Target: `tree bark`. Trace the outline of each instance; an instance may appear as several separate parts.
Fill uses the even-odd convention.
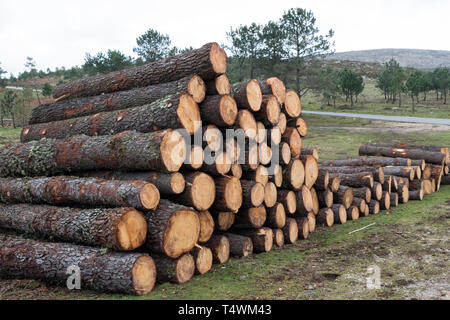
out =
[[[288,190],[277,189],[277,201],[281,203],[284,207],[287,212],[287,213],[291,214],[291,215],[295,213],[297,209],[297,201],[296,197],[295,192]]]
[[[416,173],[414,168],[412,167],[403,167],[399,166],[401,167],[386,167],[384,168],[384,172],[388,175],[393,175],[407,178],[412,181],[413,180],[414,180]]]
[[[70,273],[70,267],[77,266],[81,273],[81,288],[104,292],[112,292],[139,295],[144,295],[152,291],[156,278],[156,271],[154,262],[151,257],[145,254],[131,253],[104,253],[103,249],[59,243],[51,243],[24,239],[1,235],[0,240],[0,255],[6,259],[0,259],[0,274],[7,278],[30,279],[37,279],[61,286],[66,287]]]
[[[298,217],[296,218],[296,222],[298,227],[298,231],[299,239],[305,240],[308,239],[310,231],[309,226],[309,221],[307,216],[303,217]]]
[[[317,192],[319,204],[320,209],[321,208],[328,208],[332,207],[334,201],[333,196],[333,191],[332,193],[331,189],[326,189],[325,191],[321,191]]]
[[[310,212],[312,212],[314,208],[313,199],[310,190],[305,186],[303,186],[301,190],[296,193],[297,205],[297,207],[296,214],[305,216]]]
[[[236,234],[229,233],[225,233],[222,235],[224,235],[229,239],[230,247],[230,251],[231,255],[239,257],[246,257],[252,255],[253,251],[254,251],[252,239],[249,237]]]
[[[399,158],[377,157],[361,157],[352,159],[344,160],[334,160],[322,162],[321,161],[320,165],[326,167],[342,167],[361,166],[365,167],[370,166],[378,166],[382,167],[387,166],[411,166],[411,159],[405,158]]]
[[[201,119],[206,123],[215,125],[219,127],[226,127],[231,126],[235,123],[238,116],[238,110],[236,102],[231,96],[227,95],[217,95],[215,96],[207,96],[205,100],[200,104],[200,109]]]
[[[53,92],[53,97],[59,100],[78,97],[92,96],[134,88],[169,82],[180,79],[193,74],[197,74],[204,80],[211,80],[226,72],[226,52],[216,43],[209,43],[200,48],[186,53],[180,54],[166,59],[153,62],[137,67],[125,70],[113,72],[105,75],[98,75],[78,80],[74,82],[61,85],[55,88]]]
[[[194,258],[195,264],[195,273],[201,275],[205,274],[211,270],[213,262],[213,256],[212,251],[208,247],[200,246],[196,246],[192,249],[191,254]]]
[[[74,242],[87,245],[105,247],[121,251],[129,251],[137,248],[144,244],[147,230],[147,225],[143,216],[141,213],[131,208],[103,209],[80,209],[39,205],[20,204],[18,205],[0,205],[0,227],[27,233],[37,234],[48,237],[54,237],[69,242]]]
[[[353,197],[354,199],[353,193],[353,189],[350,187],[345,186],[341,186],[336,194],[335,192],[334,195],[334,201],[335,203],[344,205],[345,209],[349,208],[353,202]]]
[[[234,212],[223,212],[211,211],[211,214],[213,217],[216,229],[220,231],[228,231],[233,225],[235,221],[236,215]]]
[[[253,113],[255,117],[255,119],[260,121],[264,123],[265,125],[269,126],[273,126],[278,124],[281,112],[281,108],[276,97],[272,95],[263,96],[261,107],[259,111]]]
[[[240,180],[234,177],[224,177],[215,179],[216,189],[216,194],[215,201],[213,205],[213,209],[217,211],[224,211],[237,212],[242,205],[242,189],[241,185]]]
[[[262,101],[262,94],[260,86],[256,80],[250,80],[250,81],[233,84],[232,88],[233,96],[237,103],[240,109],[244,108],[254,112],[259,111],[261,107]]]
[[[378,201],[381,201],[383,195],[383,191],[381,183],[375,182],[373,187],[371,189],[371,198]]]
[[[243,178],[247,180],[250,180],[258,182],[264,185],[264,186],[268,183],[269,179],[269,174],[267,168],[261,165],[255,170],[257,171],[253,171],[243,172]],[[284,175],[285,171],[284,169],[283,171],[283,175]],[[283,177],[283,184],[285,178]]]
[[[62,177],[26,178],[16,179],[6,178],[0,179],[0,202],[11,204],[20,203],[48,204],[57,205],[74,205],[114,207],[131,207],[141,210],[151,210],[156,208],[160,199],[160,195],[158,189],[152,184],[137,180],[133,181],[114,181],[91,178]]]
[[[167,200],[161,200],[157,209],[153,211],[146,213],[146,218],[148,227],[147,236],[146,247],[151,250],[158,253],[163,253],[172,258],[177,258],[191,250],[198,241],[200,233],[200,221],[197,213],[191,209],[175,204]],[[181,233],[184,237],[179,237]]]
[[[259,85],[261,89],[261,93],[264,95],[268,95],[270,94],[275,95],[281,105],[285,104],[286,98],[286,89],[284,83],[279,79],[274,77],[262,81],[258,81]]]
[[[241,180],[241,183],[243,195],[243,202],[242,207],[247,208],[258,207],[263,204],[264,200],[264,185],[255,181]]]
[[[211,249],[213,256],[213,262],[221,264],[225,263],[229,260],[230,254],[230,242],[227,236],[217,234],[213,234],[209,241],[205,244],[205,246]]]
[[[297,159],[293,159],[283,170],[283,179],[282,188],[287,189],[300,190],[304,183],[305,179],[305,168],[302,162]]]
[[[359,150],[359,155],[376,156],[385,156],[389,157],[402,158],[408,158],[416,160],[425,160],[426,162],[441,165],[446,161],[446,155],[439,152],[428,152],[423,150],[417,149],[405,149],[399,148],[379,147],[371,145],[362,145]]]
[[[285,242],[287,244],[295,244],[299,237],[299,228],[297,222],[295,218],[286,218],[286,223],[283,229],[282,230],[284,234]]]
[[[171,258],[163,255],[154,255],[154,260],[156,265],[157,281],[159,283],[171,282],[173,283],[180,284],[185,283],[192,279],[194,275],[195,271],[195,263],[194,259],[191,255],[187,253],[176,259]]]
[[[332,212],[333,210],[334,220],[335,224],[345,224],[347,221],[347,209],[350,209],[350,207],[346,209],[343,205],[339,204],[336,204],[331,207]]]
[[[318,215],[316,216],[317,222],[320,225],[331,227],[334,225],[334,214],[331,208],[324,208],[320,210]]]
[[[210,80],[206,82],[206,93],[209,95],[230,95],[231,91],[231,85],[228,77],[224,74],[215,78],[214,80]]]
[[[353,188],[353,193],[354,197],[363,199],[368,203],[371,201],[372,197],[372,193],[371,188],[365,187],[361,187],[363,188]]]
[[[327,170],[332,174],[336,173],[339,174],[369,174],[373,176],[374,181],[377,181],[381,183],[384,183],[385,179],[384,167],[380,167],[362,166],[354,167],[350,166],[332,167],[321,166],[319,167]]]
[[[275,206],[269,209],[267,215],[266,226],[267,226],[273,229],[281,229],[285,226],[286,222],[286,213],[283,204],[279,203],[278,202]]]
[[[49,122],[58,121],[87,116],[103,112],[107,112],[126,109],[150,104],[167,96],[187,92],[192,96],[196,103],[200,103],[204,100],[206,91],[205,84],[201,78],[197,75],[192,75],[179,80],[161,84],[101,95],[90,97],[77,98],[69,100],[63,100],[52,103],[40,105],[32,110],[29,121],[30,125]]]
[[[380,211],[380,202],[375,200],[373,200],[368,204],[369,208],[370,214],[375,215],[373,214],[378,214]]]
[[[15,176],[23,176],[52,175],[80,171],[108,169],[121,170],[152,170],[168,172],[178,171],[185,159],[186,150],[184,139],[178,132],[171,130],[167,130],[144,134],[133,132],[125,132],[112,136],[91,137],[83,136],[77,136],[64,140],[45,139],[24,144],[12,144],[0,147],[0,177]]]
[[[341,180],[341,185],[358,188],[367,187],[368,187],[372,188],[374,183],[373,175],[371,173],[367,172],[362,172],[364,173],[349,174],[337,173],[330,173],[331,178],[337,177]]]
[[[356,206],[359,210],[360,212],[364,212],[366,208],[367,204],[366,200],[359,198],[354,198],[353,205],[354,206]]]

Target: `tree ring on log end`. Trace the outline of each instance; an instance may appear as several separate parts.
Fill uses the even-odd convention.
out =
[[[201,119],[200,110],[198,105],[192,96],[186,93],[180,96],[179,103],[177,110],[177,114],[180,122],[183,126],[188,132],[189,134],[193,134],[199,130],[201,126]]]
[[[195,264],[196,262],[196,268],[199,274],[204,274],[211,270],[212,265],[213,261],[213,257],[211,249],[210,249],[206,247],[202,247],[200,248],[197,254]]]
[[[298,117],[301,113],[302,108],[301,103],[300,97],[298,95],[294,90],[288,90],[286,93],[286,97],[285,108],[286,112],[290,117],[294,118]]]
[[[139,196],[141,203],[144,208],[148,210],[152,210],[156,208],[158,206],[160,199],[160,195],[159,191],[156,186],[150,183],[148,183],[143,186]]]
[[[260,110],[262,103],[262,94],[261,89],[257,81],[255,80],[250,80],[247,84],[246,88],[246,92],[247,100],[252,111],[256,112]]]
[[[257,124],[255,119],[253,115],[250,111],[246,110],[240,110],[238,114],[238,118],[239,126],[244,132],[247,137],[251,139],[255,139],[257,134]]]
[[[277,188],[275,184],[271,182],[268,182],[264,188],[264,202],[267,208],[271,208],[275,206],[276,205],[277,197]]]
[[[273,77],[266,80],[266,83],[269,84],[272,90],[272,94],[277,98],[280,104],[284,104],[286,101],[286,88],[284,82],[279,79],[275,77]]]
[[[205,211],[209,209],[213,205],[215,198],[215,183],[212,177],[204,173],[198,172],[195,176],[192,182],[191,193],[192,197],[192,201],[195,208],[200,211]]]
[[[189,254],[185,254],[177,260],[175,271],[176,283],[181,284],[191,280],[195,272],[195,262],[193,257]]]
[[[300,160],[296,159],[297,160],[294,160],[290,169],[290,183],[295,190],[299,190],[302,186],[305,181],[305,168],[303,164]]]
[[[253,206],[258,207],[264,202],[265,189],[263,185],[261,183],[257,183],[252,187],[251,192],[251,202]]]
[[[170,172],[177,172],[180,168],[184,162],[186,158],[186,145],[185,141],[183,137],[179,132],[168,129],[162,141],[160,149],[162,160],[166,168]]]
[[[190,156],[190,165],[193,169],[197,170],[201,168],[204,162],[204,152],[202,147],[200,146],[193,146],[191,147]]]
[[[156,281],[156,268],[155,264],[153,260],[150,256],[145,255],[136,259],[132,268],[132,280],[134,292],[138,295],[143,295],[147,294],[152,291]]]
[[[228,125],[233,125],[236,121],[237,116],[238,114],[238,110],[236,101],[230,96],[228,95],[224,95],[221,99],[219,108],[221,117],[224,122]]]
[[[171,175],[170,182],[171,188],[175,194],[180,194],[184,191],[185,187],[185,181],[184,176],[180,173],[178,172]]]
[[[143,215],[139,212],[131,208],[127,213],[123,215],[120,221],[117,226],[117,242],[121,250],[126,251],[130,251],[135,249],[141,246],[145,243],[147,232],[147,224],[145,219]]]
[[[214,72],[220,75],[220,74],[224,74],[226,73],[227,65],[227,56],[224,50],[216,43],[212,43],[210,53],[210,59]]]
[[[196,103],[200,103],[205,99],[206,93],[206,86],[203,80],[200,76],[196,75],[192,76],[188,83],[187,88],[188,93],[191,95]]]
[[[163,250],[166,255],[172,258],[177,258],[184,253],[189,252],[197,242],[200,234],[200,225],[199,218],[196,212],[192,210],[178,210],[172,214],[167,224],[164,236]]]
[[[224,190],[226,204],[229,209],[235,212],[239,211],[238,210],[242,205],[242,189],[241,185],[240,180],[234,177],[231,177],[225,186],[225,192]]]

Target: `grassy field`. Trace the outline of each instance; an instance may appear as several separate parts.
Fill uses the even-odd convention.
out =
[[[222,265],[215,265],[211,272],[202,276],[196,276],[191,282],[181,285],[165,284],[157,286],[150,294],[140,297],[121,295],[106,295],[88,291],[73,292],[31,280],[0,280],[0,299],[216,299],[220,300],[235,299],[450,299],[450,291],[448,263],[448,236],[450,212],[450,186],[443,186],[441,191],[425,198],[422,202],[411,202],[373,216],[330,228],[319,228],[308,240],[300,242],[283,250],[276,249],[268,254],[255,255],[246,259],[233,259]],[[425,143],[448,144],[450,140],[450,130],[421,130],[403,133],[392,123],[382,123],[384,130],[380,132],[377,122],[307,115],[306,119],[310,127],[310,133],[304,140],[304,147],[319,147],[321,160],[356,156],[359,145],[366,142],[403,141],[410,143]],[[381,290],[371,290],[366,288],[367,267],[377,265],[381,270]],[[19,137],[17,131],[0,131],[9,140]],[[350,232],[372,224],[376,224],[367,229],[350,235]]]
[[[336,107],[328,106],[325,100],[318,94],[311,92],[307,93],[302,99],[302,104],[305,109],[317,111],[342,112],[372,114],[398,116],[407,116],[433,118],[450,118],[450,102],[446,105],[442,104],[442,101],[436,101],[436,97],[435,93],[431,92],[427,95],[427,100],[425,103],[421,95],[419,103],[415,105],[415,113],[412,112],[412,103],[410,98],[402,94],[402,106],[399,107],[398,102],[394,104],[386,102],[381,91],[375,87],[377,81],[369,79],[365,79],[365,88],[363,92],[358,98],[358,102],[351,109],[350,103],[341,98],[337,100]]]

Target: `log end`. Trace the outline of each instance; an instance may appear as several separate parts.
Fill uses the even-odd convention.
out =
[[[260,206],[260,207],[248,209],[248,218],[253,228],[259,228],[263,227],[264,223],[265,223],[267,218],[267,214],[266,210],[264,206]]]
[[[273,77],[266,80],[267,84],[271,87],[273,95],[276,96],[280,104],[285,104],[285,103],[287,99],[287,95],[286,88],[284,82],[279,79],[275,77]]]
[[[217,246],[217,250],[215,252],[215,258],[218,263],[224,263],[228,261],[230,257],[230,244],[229,239],[225,236],[220,236],[220,239]]]
[[[273,237],[274,245],[275,245],[280,248],[282,248],[284,245],[285,240],[284,239],[284,235],[282,230],[280,229],[273,229]]]
[[[297,208],[297,202],[295,192],[291,191],[289,191],[285,198],[286,209],[290,214],[294,214],[296,212]]]
[[[213,260],[213,255],[211,249],[206,247],[199,247],[197,251],[195,257],[196,270],[198,274],[205,274],[210,271],[212,266]]]
[[[275,96],[270,96],[267,101],[266,109],[267,119],[271,125],[277,125],[279,121],[281,110],[280,104]]]
[[[284,233],[285,239],[285,243],[289,244],[293,244],[298,240],[299,232],[298,225],[295,219],[291,218],[286,219],[286,224],[284,228],[282,229]]]
[[[214,72],[219,75],[224,74],[226,73],[227,65],[227,56],[225,51],[216,43],[212,43],[211,45],[210,54],[210,59]]]
[[[200,234],[198,242],[202,243],[206,243],[211,237],[214,231],[215,223],[214,225],[214,220],[210,213],[207,211],[202,211],[198,213],[200,222]]]
[[[192,146],[190,152],[190,165],[192,168],[192,169],[196,170],[200,169],[203,165],[204,161],[204,152],[202,147],[200,146]]]
[[[309,228],[309,222],[307,217],[303,217],[299,219],[297,219],[297,223],[299,232],[299,238],[304,240],[308,239],[310,231]]]
[[[226,184],[225,189],[225,193],[224,197],[226,202],[227,208],[235,212],[239,211],[238,210],[242,205],[242,187],[239,179],[233,177],[232,176]]]
[[[296,121],[296,126],[299,133],[302,137],[303,137],[307,136],[308,132],[308,127],[306,121],[302,118],[298,118]],[[316,153],[312,155],[314,155],[318,160],[318,153],[316,148]]]
[[[240,110],[238,114],[238,120],[239,126],[244,132],[246,137],[250,139],[255,139],[257,134],[257,123],[253,115],[250,111],[246,110]]]
[[[285,95],[286,100],[284,104],[286,113],[291,117],[294,118],[298,117],[301,113],[302,109],[301,102],[299,95],[293,90],[288,90]]]
[[[309,233],[311,233],[315,231],[316,227],[316,215],[313,213],[308,213],[307,217],[309,226]]]
[[[164,164],[166,169],[170,172],[177,172],[180,168],[184,162],[186,158],[186,144],[183,137],[179,132],[172,130],[167,130],[165,135],[163,138],[160,149],[162,160]]]
[[[184,177],[181,173],[177,172],[173,174],[172,174],[170,179],[170,183],[172,191],[176,194],[180,194],[184,191],[185,187],[185,181]]]
[[[250,80],[247,84],[246,89],[246,93],[247,99],[250,109],[254,112],[256,112],[260,110],[262,102],[262,94],[261,89],[257,81],[255,80]]]
[[[242,168],[240,164],[239,163],[235,163],[231,165],[231,169],[232,175],[238,179],[241,179],[243,174]]]
[[[268,182],[264,188],[264,202],[267,208],[271,208],[275,206],[277,202],[277,188],[275,184],[271,182]]]
[[[177,261],[175,269],[175,279],[176,283],[180,284],[185,283],[192,279],[194,275],[196,269],[196,265],[193,257],[189,254],[184,254],[184,255],[180,257]]]
[[[281,229],[282,228],[286,225],[286,214],[284,206],[282,203],[278,203],[273,207],[274,213],[274,221],[276,226]]]
[[[177,114],[180,122],[183,126],[188,132],[189,134],[193,134],[198,131],[201,127],[202,121],[201,123],[201,118],[200,111],[199,107],[192,96],[188,94],[182,94],[180,97],[179,104],[177,110]]]
[[[168,221],[165,233],[164,232],[163,250],[166,255],[172,258],[177,258],[183,254],[190,251],[198,241],[200,233],[200,221],[196,211],[185,209],[187,210],[178,210],[174,212]]]
[[[306,156],[306,160],[304,161],[305,181],[305,185],[309,188],[310,188],[314,185],[317,180],[319,174],[319,170],[318,163],[314,156],[308,156],[310,155]]]
[[[219,174],[223,175],[227,175],[231,169],[232,163],[231,158],[229,154],[225,152],[222,152],[217,155],[215,162],[216,169]]]
[[[142,207],[146,209],[147,210],[153,210],[158,206],[160,199],[160,193],[158,189],[154,184],[150,183],[146,183],[141,190],[139,196],[141,203]]]
[[[234,124],[238,115],[238,110],[236,101],[229,95],[223,95],[220,101],[219,110],[221,117],[221,118],[226,124],[230,126]]]
[[[193,75],[195,76],[192,76],[188,83],[187,88],[188,93],[191,95],[196,103],[200,103],[205,99],[206,93],[206,87],[205,83],[201,77],[197,75]]]
[[[195,208],[200,211],[205,211],[209,209],[213,204],[215,200],[215,194],[216,190],[215,183],[212,177],[204,173],[197,172],[193,180],[192,179],[191,193],[192,201]]]
[[[267,168],[261,165],[259,165],[256,170],[255,175],[255,181],[260,183],[264,185],[264,186],[268,183],[269,179],[269,175],[268,170]]]
[[[122,216],[120,221],[117,226],[116,236],[117,238],[117,249],[124,251],[130,251],[140,247],[145,243],[147,232],[147,224],[145,219],[143,215],[139,212],[133,209],[131,209]]]
[[[305,169],[303,164],[300,160],[296,159],[292,161],[289,172],[290,173],[289,180],[292,187],[296,190],[300,190],[303,185],[305,181]]]
[[[135,262],[132,269],[132,279],[133,289],[136,295],[143,295],[147,294],[153,290],[156,280],[156,268],[155,264],[153,260],[149,255],[145,255],[138,258]]]
[[[360,211],[358,207],[356,206],[351,206],[347,211],[347,219],[350,220],[355,221],[353,220],[358,220],[360,216]],[[365,207],[364,208],[365,210]]]
[[[274,169],[273,177],[273,181],[278,189],[282,187],[283,179],[283,171],[281,166],[280,165],[276,165]]]
[[[262,205],[265,199],[265,190],[264,185],[261,184],[261,183],[257,183],[252,187],[250,197],[251,195],[251,202],[254,207],[258,207]]]
[[[215,87],[218,94],[223,95],[229,95],[231,92],[231,86],[230,82],[228,78],[224,73],[223,75],[221,75],[215,79]]]

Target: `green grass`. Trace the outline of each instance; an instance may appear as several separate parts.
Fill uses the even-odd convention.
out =
[[[2,128],[1,126],[0,129],[0,145],[5,143],[19,141],[20,138],[21,128],[17,128],[15,129],[7,127]]]
[[[305,110],[318,111],[338,112],[345,113],[355,113],[385,115],[398,116],[406,116],[432,118],[442,118],[446,119],[450,118],[450,100],[446,106],[440,101],[436,101],[436,97],[434,93],[430,92],[427,96],[427,101],[423,102],[421,97],[419,103],[415,107],[415,113],[412,112],[412,101],[406,95],[402,96],[402,105],[400,108],[397,101],[395,104],[385,102],[383,95],[380,90],[375,87],[375,80],[365,79],[365,88],[352,109],[350,106],[350,102],[346,102],[345,99],[337,99],[336,108],[327,105],[326,101],[322,97],[316,93],[312,92],[307,93],[302,99],[302,105]]]

